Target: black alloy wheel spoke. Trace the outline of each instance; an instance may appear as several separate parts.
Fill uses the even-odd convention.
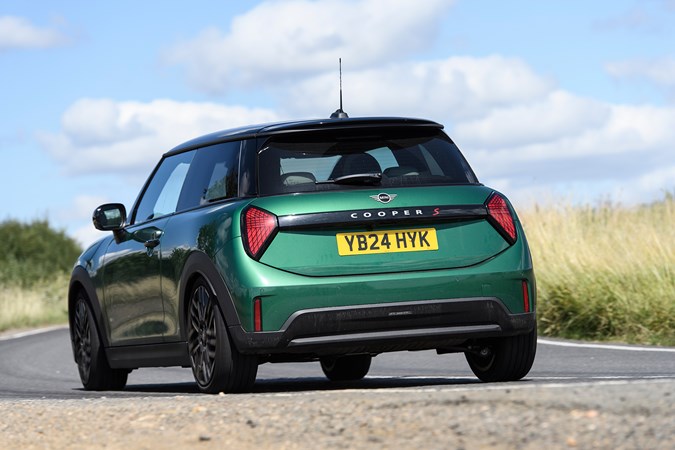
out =
[[[207,385],[211,380],[215,366],[216,347],[215,311],[210,294],[204,286],[199,286],[193,293],[191,300],[190,311],[189,350],[196,378],[201,385]]]
[[[190,319],[190,330],[191,336],[198,336],[199,331],[200,323],[198,316],[198,313],[196,305],[195,306],[194,301],[191,308]]]
[[[203,365],[202,369],[203,377],[204,381],[210,380],[211,376],[211,370],[210,361],[208,361],[205,357],[203,360]]]
[[[87,308],[83,300],[78,300],[75,316],[75,342],[77,359],[77,363],[83,378],[88,379],[90,370],[91,360],[90,326]]]

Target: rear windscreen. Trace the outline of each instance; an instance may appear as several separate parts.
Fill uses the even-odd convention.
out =
[[[376,132],[372,130],[338,134],[330,133],[294,133],[272,137],[259,152],[258,168],[259,192],[262,196],[284,193],[370,188],[374,186],[397,187],[439,185],[474,184],[478,182],[470,167],[454,143],[445,134],[435,131],[404,130]]]

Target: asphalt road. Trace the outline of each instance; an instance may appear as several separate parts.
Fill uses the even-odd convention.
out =
[[[60,328],[34,334],[0,337],[0,399],[63,399],[76,398],[155,397],[198,394],[190,369],[177,368],[143,369],[131,372],[126,390],[119,392],[87,392],[82,389],[71,353],[67,329]],[[288,392],[323,391],[337,389],[416,388],[432,386],[436,389],[484,389],[494,385],[479,382],[472,374],[463,356],[458,354],[438,355],[433,351],[388,353],[374,358],[368,378],[358,382],[345,384],[334,384],[325,379],[318,363],[278,364],[267,364],[260,366],[254,392]],[[508,386],[591,383],[598,384],[615,381],[652,380],[675,380],[675,348],[599,345],[540,338],[535,364],[527,378]]]

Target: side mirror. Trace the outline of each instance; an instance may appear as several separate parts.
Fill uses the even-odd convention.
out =
[[[105,204],[100,206],[94,211],[92,219],[95,228],[102,231],[119,231],[124,225],[126,221],[126,210],[123,204],[116,203],[112,203],[110,204]]]

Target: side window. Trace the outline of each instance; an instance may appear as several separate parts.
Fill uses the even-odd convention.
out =
[[[188,169],[196,151],[192,151],[168,157],[163,160],[147,187],[137,207],[133,220],[134,223],[139,223],[170,214],[175,213],[184,182],[188,173]]]
[[[242,141],[239,160],[239,172],[238,176],[239,180],[239,197],[249,197],[257,194],[256,171],[256,164],[258,156],[257,150],[258,148],[256,139],[250,139]]]
[[[238,196],[238,171],[241,142],[235,141],[215,145],[198,149],[186,178],[185,186],[178,201],[177,211],[180,211],[223,199],[234,198]]]

